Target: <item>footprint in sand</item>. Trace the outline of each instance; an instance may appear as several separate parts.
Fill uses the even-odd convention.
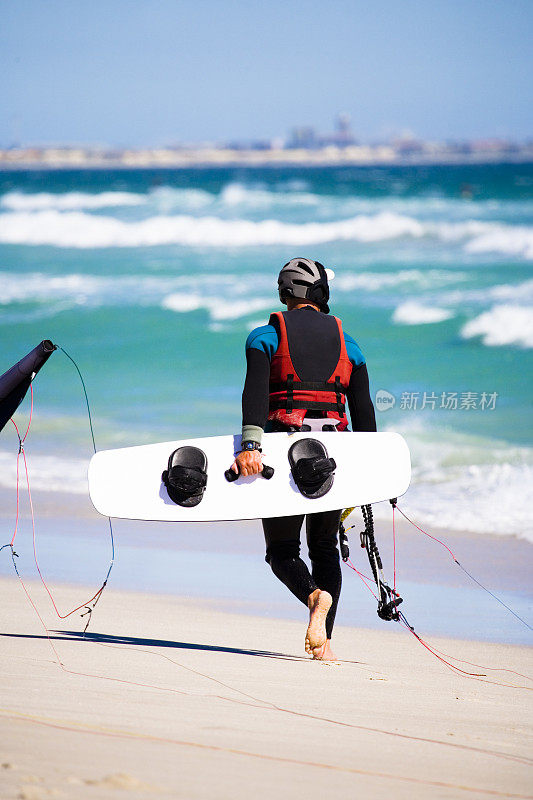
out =
[[[118,789],[151,791],[160,791],[161,787],[146,784],[135,777],[127,773],[115,773],[100,779],[88,779],[84,780],[85,785],[100,786]]]

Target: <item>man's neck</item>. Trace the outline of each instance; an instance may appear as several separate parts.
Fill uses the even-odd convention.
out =
[[[303,303],[291,304],[287,304],[288,311],[293,310],[300,309],[308,307],[314,310],[319,311],[319,307],[314,304],[309,302],[301,302]]]

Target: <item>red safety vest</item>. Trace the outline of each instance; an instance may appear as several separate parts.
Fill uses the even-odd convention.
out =
[[[275,312],[270,316],[269,324],[273,323],[274,316],[279,322],[280,341],[277,350],[272,357],[270,370],[269,413],[268,419],[287,427],[301,427],[304,423],[304,417],[308,411],[321,411],[325,418],[340,421],[336,428],[339,431],[345,430],[348,424],[345,408],[346,399],[345,394],[348,387],[352,370],[352,364],[347,354],[341,320],[335,317],[338,327],[340,342],[340,354],[338,362],[330,377],[322,382],[303,382],[297,374],[291,359],[286,326],[283,312]]]

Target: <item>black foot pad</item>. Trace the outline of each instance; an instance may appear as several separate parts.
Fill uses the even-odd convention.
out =
[[[293,477],[301,493],[306,497],[314,499],[324,496],[332,487],[336,465],[334,458],[328,458],[327,450],[320,441],[306,437],[294,443],[288,451],[288,456]]]
[[[162,474],[162,480],[167,489],[170,499],[177,504],[184,507],[192,507],[197,505],[201,502],[207,483],[207,459],[205,453],[197,447],[185,446],[174,450],[169,458],[168,467]]]

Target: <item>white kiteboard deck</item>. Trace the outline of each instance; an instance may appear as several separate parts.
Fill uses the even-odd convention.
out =
[[[138,520],[187,522],[244,520],[312,513],[380,502],[400,496],[408,489],[411,474],[410,453],[405,441],[398,433],[314,432],[308,433],[270,433],[263,436],[263,463],[274,468],[274,475],[269,481],[261,476],[241,477],[229,484],[223,473],[230,467],[241,440],[240,434],[192,439],[97,452],[91,460],[88,472],[90,497],[96,510],[105,516]],[[208,479],[203,499],[197,506],[188,508],[175,504],[169,497],[160,476],[166,468],[170,454],[180,446],[198,447],[206,454]],[[308,499],[300,493],[289,470],[288,450],[295,441],[305,438],[317,439],[325,445],[329,457],[334,458],[337,465],[332,488],[322,498]]]

